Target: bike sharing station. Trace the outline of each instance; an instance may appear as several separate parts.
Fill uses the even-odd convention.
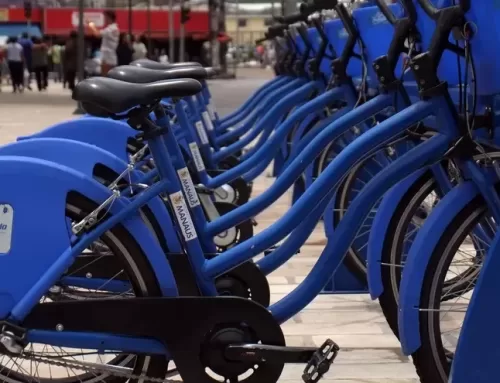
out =
[[[404,354],[411,357],[421,383],[488,383],[496,381],[496,357],[500,351],[499,315],[492,296],[500,289],[496,261],[500,215],[497,113],[500,76],[495,58],[500,10],[493,0],[400,0],[396,5],[377,0],[351,6],[335,0],[314,0],[302,3],[298,13],[276,20],[264,39],[274,42],[278,56],[274,77],[227,117],[218,115],[207,80],[218,72],[195,63],[163,64],[143,59],[111,70],[106,77],[95,77],[79,82],[72,96],[88,114],[78,119],[64,121],[0,148],[0,172],[5,185],[0,192],[1,336],[2,367],[0,380],[25,382],[59,380],[51,375],[42,379],[31,369],[16,369],[15,365],[45,364],[50,372],[65,367],[73,372],[64,382],[128,381],[206,383],[215,381],[277,383],[286,364],[303,365],[299,379],[312,383],[335,374],[335,361],[343,346],[328,338],[320,347],[288,347],[281,325],[305,308],[320,294],[366,293],[378,303]],[[321,220],[324,224],[325,246],[306,279],[282,299],[272,304],[267,276],[294,258]],[[255,218],[292,187],[294,196],[288,210],[264,231],[254,235]],[[272,162],[274,181],[258,196],[253,195],[253,183]],[[100,355],[98,364],[75,358],[78,353]],[[56,346],[68,355],[46,355],[39,349]]]

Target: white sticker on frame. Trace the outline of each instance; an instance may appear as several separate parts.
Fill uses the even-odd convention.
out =
[[[200,172],[206,170],[203,159],[200,152],[199,148],[196,142],[193,142],[189,144],[189,146],[197,171]]]
[[[186,241],[190,241],[196,239],[197,237],[196,231],[193,224],[189,210],[185,202],[184,196],[180,190],[179,192],[173,193],[169,195],[170,200],[181,231],[183,236]]]

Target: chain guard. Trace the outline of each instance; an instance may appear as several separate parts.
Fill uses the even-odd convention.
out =
[[[216,383],[215,379],[206,374],[203,354],[220,352],[215,343],[213,350],[206,348],[212,345],[207,335],[224,328],[233,328],[237,326],[244,326],[264,345],[285,346],[285,340],[280,326],[266,308],[250,300],[233,297],[178,297],[169,298],[100,299],[84,301],[52,302],[37,305],[21,325],[26,329],[55,331],[58,325],[64,325],[64,331],[79,332],[106,333],[123,336],[153,338],[165,345],[181,376],[184,383]],[[260,365],[256,372],[242,381],[250,383],[276,383],[285,364],[264,362]],[[239,362],[227,361],[228,365],[226,371],[233,371]],[[225,381],[231,381],[237,377],[224,375]]]
[[[222,295],[236,296],[252,300],[266,307],[270,305],[270,291],[269,284],[266,277],[254,262],[249,261],[216,278],[216,285],[225,291],[219,291]],[[113,256],[105,256],[100,258],[95,262],[89,261],[88,257],[77,257],[75,261],[68,271],[68,274],[74,277],[84,278],[89,277],[107,280],[112,278],[116,281],[123,280],[124,284],[129,282],[120,272],[121,267],[116,261]],[[167,256],[174,275],[180,296],[198,296],[200,295],[195,276],[188,258],[186,254],[182,253],[169,253]],[[51,294],[52,300],[57,300],[57,295]]]

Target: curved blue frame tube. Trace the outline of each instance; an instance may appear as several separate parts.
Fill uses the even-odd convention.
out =
[[[259,119],[269,110],[269,105],[273,105],[275,100],[279,99],[290,92],[307,83],[306,79],[296,79],[288,83],[283,86],[266,95],[265,99],[255,108],[250,116],[237,127],[228,131],[217,137],[217,143],[222,146],[232,139],[238,138],[251,130]]]
[[[271,253],[258,261],[257,265],[266,276],[277,269],[294,256],[299,249],[307,240],[313,231],[327,207],[333,193],[329,193],[331,194],[323,200],[312,211],[281,245]]]
[[[293,291],[278,302],[274,304],[269,308],[275,318],[281,323],[289,319],[311,302],[324,287],[343,260],[359,229],[372,207],[388,188],[388,185],[392,185],[429,163],[429,161],[439,160],[448,148],[449,138],[439,134],[401,157],[372,179],[358,196],[354,199],[342,220],[336,228],[335,234],[329,240],[325,249],[315,265],[304,281]]]
[[[207,224],[207,231],[209,235],[215,235],[231,227],[248,218],[254,216],[272,203],[284,193],[295,181],[309,165],[327,145],[346,130],[355,125],[360,123],[391,104],[393,99],[392,95],[380,95],[357,108],[350,113],[346,114],[324,129],[295,159],[291,165],[287,167],[276,182],[262,194],[234,211],[226,214],[216,221]],[[304,193],[304,197],[310,194],[310,189]],[[238,247],[229,250],[229,252],[238,249]],[[317,184],[316,181],[313,186]]]
[[[226,171],[220,175],[213,179],[213,183],[208,184],[209,187],[217,187],[227,183],[251,171],[254,175],[259,169],[261,174],[273,159],[275,153],[279,148],[279,144],[293,127],[295,123],[310,114],[324,107],[333,101],[341,98],[343,94],[341,88],[334,88],[309,102],[296,109],[280,126],[271,137],[252,157],[233,168]]]
[[[432,112],[434,105],[428,102],[422,101],[404,110],[400,113],[388,119],[360,137],[334,159],[325,170],[296,203],[273,225],[254,237],[206,262],[205,271],[208,276],[215,277],[229,268],[235,267],[252,257],[257,255],[278,242],[292,231],[302,219],[310,213],[312,206],[316,206],[340,180],[358,160],[366,155],[368,150],[372,149],[405,130],[409,126],[421,120]],[[353,125],[353,121],[357,124],[356,113],[350,113],[339,120],[317,137],[303,154],[297,158],[297,163],[302,163],[302,157],[307,160],[307,155],[318,151],[314,150],[326,141],[323,136],[328,137],[328,133],[343,131]],[[381,96],[378,102],[373,98],[372,107],[385,103],[385,97]],[[219,220],[206,226],[220,228],[220,223],[226,215]],[[262,195],[273,192],[272,187]],[[370,104],[366,102],[363,106],[369,109]],[[293,167],[289,167],[285,172],[290,172]],[[209,228],[208,233],[214,233]],[[253,201],[243,207],[250,205]],[[283,177],[287,176],[284,172]]]
[[[234,112],[224,117],[220,121],[220,125],[216,132],[220,133],[224,132],[227,128],[232,126],[248,116],[250,112],[254,109],[257,104],[260,103],[267,93],[274,91],[277,87],[281,87],[285,83],[290,81],[293,79],[291,77],[283,76],[278,76],[258,89],[250,98],[246,100],[244,104]]]
[[[269,136],[275,126],[278,122],[280,117],[293,107],[309,98],[311,92],[316,89],[318,84],[314,82],[312,83],[306,83],[299,88],[294,90],[278,101],[250,131],[236,142],[228,146],[213,154],[213,158],[216,163],[234,154],[238,151],[244,148],[250,144],[261,134],[267,136]]]

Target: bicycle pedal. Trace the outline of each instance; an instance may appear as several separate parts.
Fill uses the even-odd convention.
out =
[[[316,383],[328,372],[330,367],[333,363],[339,352],[339,348],[337,344],[330,339],[327,339],[324,343],[313,355],[307,364],[302,376],[304,383]]]

